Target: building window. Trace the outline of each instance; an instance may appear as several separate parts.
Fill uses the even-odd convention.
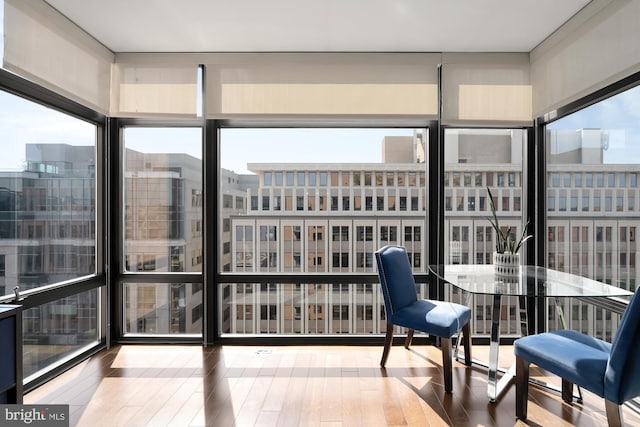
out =
[[[353,185],[356,186],[361,186],[361,173],[359,172],[353,172]]]
[[[323,239],[323,231],[324,227],[320,227],[312,226],[311,228],[310,226],[311,236],[311,241],[322,241]]]
[[[261,320],[277,320],[277,306],[275,305],[261,305],[260,310],[261,308]]]
[[[400,196],[399,199],[399,205],[400,211],[406,211],[407,209],[407,197],[405,196]]]
[[[348,320],[349,318],[349,306],[347,305],[334,305],[333,308],[332,320]]]
[[[577,196],[571,196],[570,202],[571,204],[570,208],[572,212],[577,212],[578,210],[578,200]]]
[[[362,196],[356,195],[354,197],[354,210],[356,211],[360,211],[362,210],[362,206],[361,197]]]
[[[268,269],[273,268],[277,268],[277,261],[278,257],[276,252],[272,252],[262,251],[260,254],[260,267]]]
[[[373,241],[373,227],[371,226],[358,226],[357,225],[356,230],[357,241]]]
[[[373,209],[373,200],[372,196],[366,196],[365,199],[365,210],[368,211],[372,211]]]
[[[348,196],[343,196],[342,199],[342,209],[345,211],[349,211],[350,209],[350,197]]]
[[[338,196],[331,196],[331,211],[338,211],[339,209],[339,202]]]
[[[332,255],[332,266],[335,268],[348,268],[349,266],[349,254],[347,253],[335,253],[335,251]]]
[[[395,196],[389,196],[388,199],[388,210],[391,211],[395,211],[396,209],[396,204],[395,200],[396,200]]]
[[[404,229],[404,235],[405,241],[410,242],[417,242],[421,241],[421,227],[419,226],[405,226]]]
[[[277,239],[277,227],[275,226],[260,226],[259,230],[260,232],[260,241],[276,241]]]
[[[332,229],[332,241],[337,242],[348,242],[349,240],[349,227],[347,226],[333,226]]]
[[[386,175],[386,186],[389,187],[394,187],[395,185],[395,174],[392,172],[387,172]]]
[[[364,185],[370,187],[372,184],[372,172],[370,172],[366,171],[365,173],[364,171]]]
[[[390,244],[397,243],[397,226],[380,226],[380,239],[381,243]]]
[[[421,260],[422,254],[419,252],[415,252],[411,253],[408,253],[409,259],[411,264],[414,269],[418,269],[421,268]]]
[[[362,253],[364,252],[357,252],[356,255],[357,263],[357,267],[365,269],[369,269],[373,267],[373,254],[370,252]]]
[[[240,210],[246,209],[245,208],[245,202],[243,197],[236,197],[235,200],[235,209]],[[199,206],[201,206],[200,204]]]

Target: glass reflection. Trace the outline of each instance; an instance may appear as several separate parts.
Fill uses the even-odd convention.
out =
[[[547,179],[547,265],[551,268],[572,273],[634,291],[640,278],[636,263],[638,249],[635,237],[639,226],[637,199],[637,177],[640,170],[640,123],[637,106],[640,102],[640,85],[546,125]],[[570,327],[609,340],[615,332],[619,318],[604,310],[576,301],[565,301],[565,309]],[[548,319],[551,328],[561,328],[551,310]]]
[[[426,155],[427,133],[425,129],[400,128],[354,129],[241,129],[223,128],[220,133],[221,149],[221,235],[223,251],[219,252],[221,271],[232,273],[265,273],[319,274],[376,273],[374,251],[386,244],[400,244],[407,247],[414,271],[426,272],[425,213],[428,207],[426,184]],[[221,333],[238,334],[262,333],[297,334],[384,333],[384,310],[378,285],[295,285],[284,283],[254,284],[248,283],[224,284],[219,287]],[[233,198],[247,201],[241,205],[228,203]],[[426,286],[420,285],[420,296],[426,296]]]
[[[202,157],[201,152],[202,140],[200,128],[124,128],[124,207],[125,235],[124,260],[125,270],[132,272],[202,272]]]
[[[33,308],[23,311],[23,359],[24,379],[37,372],[78,353],[85,348],[95,344],[98,340],[99,328],[99,315],[98,290],[94,289],[89,291],[61,299]]]
[[[156,334],[160,335],[173,334],[202,334],[203,300],[202,284],[194,283],[171,284],[165,283],[129,283],[124,285],[125,334]]]
[[[95,192],[96,126],[10,94],[0,91],[0,132],[4,149],[0,161],[0,296],[14,293],[16,286],[22,292],[39,287],[95,273]]]
[[[636,268],[636,251],[635,234],[640,223],[637,218],[636,194],[637,176],[640,169],[640,123],[636,106],[640,99],[640,85],[549,124],[546,129],[548,168],[547,204],[549,237],[562,233],[573,237],[561,242],[554,238],[549,241],[547,259],[549,267],[581,275],[628,289],[633,291],[640,276]],[[563,175],[562,181],[555,178]]]

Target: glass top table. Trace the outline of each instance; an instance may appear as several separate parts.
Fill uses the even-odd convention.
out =
[[[633,294],[626,290],[594,280],[568,273],[537,266],[522,266],[517,276],[497,276],[493,265],[463,265],[440,265],[430,266],[430,272],[462,291],[474,294],[514,296],[547,297],[629,297]]]
[[[430,273],[463,292],[467,298],[467,306],[471,295],[487,295],[493,298],[492,304],[489,365],[478,363],[488,368],[488,397],[493,403],[505,389],[515,374],[513,367],[505,370],[498,367],[501,310],[504,296],[513,296],[518,297],[521,331],[522,336],[528,334],[526,301],[531,298],[553,298],[564,327],[566,327],[559,302],[561,297],[582,298],[631,297],[632,293],[626,290],[587,278],[568,273],[536,266],[521,266],[517,275],[503,276],[495,274],[495,265],[471,265],[458,264],[454,265],[429,265]],[[498,381],[498,370],[504,374]]]

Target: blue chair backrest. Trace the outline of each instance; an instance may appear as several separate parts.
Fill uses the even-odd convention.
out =
[[[417,294],[413,275],[405,247],[393,246],[386,246],[375,252],[379,277],[382,289],[387,317],[388,319],[396,311],[411,304],[417,300]]]
[[[636,291],[624,313],[613,341],[607,369],[605,375],[605,386],[604,390],[605,398],[615,403],[620,404],[635,397],[640,396],[640,297]]]

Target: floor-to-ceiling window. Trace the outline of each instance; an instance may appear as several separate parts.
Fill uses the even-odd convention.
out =
[[[201,275],[203,268],[203,200],[202,171],[202,130],[198,127],[146,127],[128,126],[123,128],[122,175],[122,231],[123,251],[120,261],[122,276],[122,335],[201,335],[203,327],[203,288]],[[177,273],[197,273],[192,281],[176,278]]]
[[[44,106],[7,92],[0,90],[0,134],[3,154],[0,158],[0,297],[7,302],[15,302],[11,297],[17,295],[23,307],[23,357],[25,382],[98,342],[102,335],[100,327],[101,311],[101,292],[97,284],[91,285],[97,274],[98,186],[100,170],[97,154],[100,127],[96,124]]]
[[[640,189],[637,182],[640,172],[640,122],[638,112],[640,101],[640,86],[636,86],[594,104],[546,125],[546,206],[547,228],[544,235],[547,242],[546,262],[548,267],[588,277],[634,291],[640,278],[640,271],[636,266],[638,251],[636,235],[640,228]],[[570,327],[601,337],[610,339],[619,318],[602,309],[573,301],[565,305],[566,317]],[[556,327],[552,310],[548,309],[551,327]]]
[[[384,310],[376,279],[374,251],[387,244],[406,246],[414,271],[421,274],[427,271],[426,219],[428,204],[426,178],[427,129],[402,128],[294,129],[274,129],[222,128],[220,132],[221,149],[220,220],[221,250],[218,254],[221,273],[233,277],[235,273],[255,274],[255,282],[220,283],[219,292],[219,317],[221,334],[305,334],[309,335],[354,334],[377,334],[384,330]],[[284,279],[269,281],[268,274],[292,275],[291,284]],[[329,274],[336,278],[317,283],[310,277]],[[352,278],[356,276],[374,276],[372,281],[360,283]],[[427,295],[425,286],[421,284],[420,295]]]
[[[444,134],[444,223],[445,244],[444,249],[445,264],[491,264],[496,242],[496,234],[490,222],[491,215],[489,193],[491,192],[499,221],[504,233],[510,227],[514,236],[522,234],[524,225],[524,192],[525,186],[523,162],[527,133],[524,129],[496,129],[446,128]],[[472,303],[473,312],[472,329],[475,335],[488,335],[491,327],[491,298],[477,295]],[[514,298],[503,308],[501,326],[503,335],[519,333],[516,316],[516,302]]]

